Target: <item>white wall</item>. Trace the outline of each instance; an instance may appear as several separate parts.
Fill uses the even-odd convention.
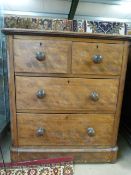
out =
[[[27,12],[39,13],[41,15],[55,17],[63,17],[67,18],[70,9],[71,1],[72,0],[4,0],[0,0],[2,4],[2,1],[3,1],[4,11],[5,9],[6,13],[13,13],[13,11],[15,11],[14,13],[19,13],[20,11]],[[110,20],[114,20],[113,19],[118,21],[119,19],[124,21],[131,21],[131,3],[127,4],[115,5],[99,4],[95,3],[79,2],[78,7],[76,13],[76,18],[82,18],[86,19],[91,18],[99,18],[100,16],[101,20],[103,17]]]
[[[68,14],[70,7],[71,2],[64,0],[66,1],[62,0],[3,0],[4,8],[6,10],[11,10],[24,11],[37,12],[58,13],[66,13]]]
[[[114,18],[129,18],[127,17],[131,18],[131,3],[129,4],[113,5],[104,4],[90,3],[83,2],[79,3],[76,13],[76,15],[84,15],[93,16],[104,17],[109,18],[107,17]]]

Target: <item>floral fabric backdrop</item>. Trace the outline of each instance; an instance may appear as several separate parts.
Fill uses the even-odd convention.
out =
[[[116,22],[96,21],[80,20],[76,20],[58,19],[49,19],[42,17],[32,17],[14,16],[10,16],[10,15],[4,17],[4,27],[7,28],[18,28],[33,29],[42,30],[65,31],[83,32],[92,33],[97,33],[110,34],[125,35],[127,32],[127,25],[124,23]]]

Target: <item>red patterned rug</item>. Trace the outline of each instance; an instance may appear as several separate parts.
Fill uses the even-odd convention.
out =
[[[65,158],[56,158],[40,160],[27,161],[14,163],[4,163],[6,164],[0,163],[0,175],[73,175],[73,158],[71,157],[67,157]]]

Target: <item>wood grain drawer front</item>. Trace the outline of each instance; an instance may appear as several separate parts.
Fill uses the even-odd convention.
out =
[[[25,72],[44,73],[67,73],[68,61],[69,58],[70,60],[71,48],[71,43],[70,41],[54,40],[56,41],[48,40],[26,40],[14,39],[14,58],[15,68],[15,72]]]
[[[121,44],[113,44],[95,43],[74,42],[72,46],[72,72],[78,74],[88,74],[107,75],[120,75],[121,71],[122,60],[123,54],[123,45]]]
[[[83,145],[89,146],[92,145],[103,145],[103,146],[112,144],[114,116],[109,114],[18,114],[17,120],[18,124],[18,138],[19,146],[29,146],[50,145]]]
[[[37,111],[43,110],[43,112],[52,110],[58,111],[61,110],[81,110],[106,111],[110,111],[114,112],[116,108],[117,100],[118,85],[119,83],[118,79],[97,79],[75,78],[60,78],[38,77],[21,77],[17,76],[16,79],[16,98],[17,110],[27,109],[28,110],[39,110]]]

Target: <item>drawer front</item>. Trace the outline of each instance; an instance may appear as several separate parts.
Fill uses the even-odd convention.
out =
[[[18,129],[18,140],[19,146],[30,146],[51,145],[83,145],[87,146],[98,145],[112,145],[114,116],[110,114],[19,114],[17,115]]]
[[[40,111],[41,110],[47,111],[53,110],[57,111],[62,110],[79,110],[108,111],[115,112],[117,101],[118,86],[119,82],[118,79],[97,79],[75,78],[60,78],[38,77],[21,77],[17,76],[16,79],[16,100],[17,110],[27,109],[28,110],[36,110]]]
[[[67,73],[67,69],[68,59],[70,59],[71,47],[71,42],[69,41],[61,41],[53,40],[55,41],[49,40],[26,40],[14,39],[14,58],[15,68],[15,72],[25,72],[44,73]]]
[[[120,75],[122,62],[123,50],[123,45],[121,44],[113,44],[95,43],[74,42],[72,46],[72,72],[78,74],[88,74],[107,75]]]

